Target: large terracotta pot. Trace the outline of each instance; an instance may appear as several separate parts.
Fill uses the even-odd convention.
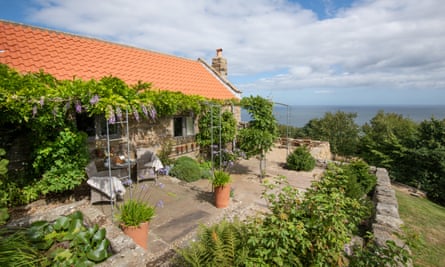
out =
[[[129,226],[121,225],[121,227],[124,233],[128,236],[132,238],[134,242],[146,250],[147,250],[148,235],[149,227],[149,222],[145,222],[143,223],[142,223],[138,226]]]
[[[225,208],[229,205],[230,197],[230,185],[224,185],[226,186],[222,186],[216,187],[214,188],[215,192],[214,191],[215,199],[215,206],[218,208]]]

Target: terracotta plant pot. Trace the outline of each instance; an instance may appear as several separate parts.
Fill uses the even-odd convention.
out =
[[[149,227],[149,222],[146,222],[142,223],[138,226],[129,226],[121,225],[121,228],[126,235],[132,238],[134,242],[146,250],[147,250],[148,235]]]
[[[230,197],[230,185],[227,185],[223,186],[215,187],[215,193],[214,191],[215,199],[215,206],[218,208],[225,208],[229,205]]]

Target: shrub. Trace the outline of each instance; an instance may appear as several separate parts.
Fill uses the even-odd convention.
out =
[[[314,169],[315,165],[315,160],[309,152],[307,148],[305,147],[298,147],[289,155],[288,156],[286,162],[287,163],[286,167],[289,169],[299,171],[310,171]]]
[[[373,189],[376,184],[376,176],[370,173],[369,167],[364,161],[358,160],[344,166],[343,168],[347,177],[348,177],[348,182],[346,186],[345,191],[346,196],[358,199],[369,193]]]
[[[359,223],[364,219],[370,216],[370,209],[357,199],[345,196],[344,189],[348,182],[348,173],[341,167],[330,165],[321,180],[314,182],[303,197],[296,188],[291,186],[284,177],[278,177],[275,184],[267,184],[263,193],[263,197],[268,203],[269,212],[264,216],[251,218],[241,224],[238,220],[233,223],[224,222],[210,227],[203,226],[198,236],[198,240],[187,247],[178,251],[182,261],[176,266],[347,266],[347,261],[343,246],[348,243]],[[383,266],[395,257],[404,263],[410,258],[401,248],[390,243],[388,247],[377,251],[371,247],[366,247],[354,258],[350,258],[351,262],[358,263],[371,263],[375,266]]]
[[[171,171],[170,170],[170,175],[171,175],[181,180],[183,180],[187,182],[192,182],[201,179],[202,175],[201,169],[197,161],[192,158],[186,156],[182,156],[176,160],[174,165]]]

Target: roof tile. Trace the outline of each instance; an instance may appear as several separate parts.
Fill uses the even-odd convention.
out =
[[[0,53],[0,63],[4,63],[22,72],[35,72],[41,69],[59,79],[70,79],[74,76],[85,80],[96,79],[111,75],[118,77],[130,85],[135,84],[139,81],[150,82],[154,88],[172,91],[178,91],[191,95],[201,95],[208,98],[223,99],[230,99],[239,97],[239,91],[232,85],[216,75],[209,67],[198,60],[192,60],[118,44],[103,41],[14,23],[0,20],[0,48],[5,53]]]

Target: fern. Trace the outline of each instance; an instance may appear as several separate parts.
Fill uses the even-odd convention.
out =
[[[239,222],[229,222],[224,220],[221,222],[209,227],[201,226],[198,236],[199,240],[187,248],[178,251],[186,265],[187,266],[239,266],[243,263],[243,259],[247,258],[247,251],[241,247],[244,239],[243,228]]]

